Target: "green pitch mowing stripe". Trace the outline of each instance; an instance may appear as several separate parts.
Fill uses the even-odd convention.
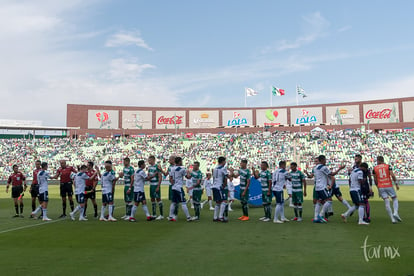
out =
[[[368,226],[358,226],[356,212],[347,224],[343,223],[339,215],[345,210],[344,206],[334,199],[334,215],[328,224],[313,224],[311,220],[313,213],[313,207],[309,195],[304,204],[304,219],[303,223],[291,222],[281,225],[261,222],[257,219],[263,216],[263,208],[249,208],[251,221],[243,222],[236,220],[241,214],[241,207],[237,202],[233,206],[234,212],[230,212],[230,223],[212,223],[213,212],[208,210],[208,205],[202,210],[200,222],[187,223],[180,208],[178,222],[158,221],[146,222],[140,206],[137,212],[137,223],[119,221],[114,223],[98,221],[92,217],[93,207],[89,204],[88,209],[89,221],[85,222],[63,220],[58,223],[41,223],[37,220],[13,218],[13,206],[9,195],[1,194],[0,205],[0,247],[3,253],[0,262],[5,274],[26,275],[122,275],[129,274],[152,275],[330,275],[406,275],[414,273],[412,262],[414,258],[412,232],[414,228],[414,215],[411,211],[414,207],[414,187],[402,187],[398,193],[400,200],[400,214],[404,222],[393,226],[385,211],[384,204],[377,196],[372,202],[372,223]],[[371,258],[366,262],[362,246],[368,236],[367,245],[398,248],[400,256],[393,259],[384,256],[383,250],[379,258]],[[61,201],[58,196],[58,187],[52,186],[50,190],[51,197],[49,212],[50,217],[55,219],[61,214]],[[122,187],[118,187],[116,194],[116,206],[115,217],[120,218],[124,213],[124,204],[122,200]],[[285,213],[288,218],[293,217],[293,209],[285,206]],[[29,199],[25,198],[25,213],[28,217],[30,206]],[[349,201],[348,189],[341,187],[345,198]],[[164,198],[165,215],[168,211],[169,202]],[[163,187],[163,197],[168,196],[167,188]]]

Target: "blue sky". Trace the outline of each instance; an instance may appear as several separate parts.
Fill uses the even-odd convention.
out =
[[[414,78],[414,45],[412,12],[414,5],[412,1],[218,1],[169,1],[85,0],[61,1],[53,0],[25,1],[1,0],[0,5],[0,34],[4,43],[0,43],[0,71],[2,78],[0,85],[0,119],[42,120],[44,125],[65,125],[66,103],[104,104],[142,106],[189,106],[224,107],[244,105],[244,87],[250,87],[259,91],[259,95],[248,99],[248,106],[269,106],[270,85],[286,89],[286,96],[273,98],[274,106],[295,105],[295,84],[301,84],[309,96],[300,103],[309,104],[413,96]]]

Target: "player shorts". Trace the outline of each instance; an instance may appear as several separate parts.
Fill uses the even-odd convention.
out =
[[[62,197],[71,196],[73,195],[73,191],[72,182],[68,182],[64,183],[60,183],[60,196]]]
[[[136,203],[142,203],[147,200],[146,199],[145,192],[134,192],[133,195],[133,201]]]
[[[12,198],[18,198],[23,192],[23,186],[19,185],[20,186],[12,186],[12,194],[11,192]]]
[[[172,201],[172,185],[169,185],[169,200]]]
[[[288,195],[292,195],[292,184],[287,184],[286,186],[286,190],[288,194]]]
[[[189,190],[188,193],[189,197],[192,197],[193,195],[193,189]]]
[[[221,202],[225,200],[226,200],[227,196],[224,195],[224,190],[222,189],[216,188],[212,188],[213,196],[213,200],[217,202]]]
[[[199,203],[201,202],[202,194],[203,191],[201,190],[193,190],[193,196],[192,194],[193,202],[195,203]]]
[[[350,191],[350,193],[352,201],[355,205],[359,205],[363,203],[364,203],[364,201],[362,197],[362,194],[360,190],[356,191]]]
[[[207,197],[212,197],[212,189],[208,188],[204,189],[206,190],[206,193]]]
[[[85,196],[85,200],[90,199],[95,199],[96,197],[96,193],[97,192],[93,191],[93,186],[86,186],[85,189],[86,193]],[[91,192],[92,191],[94,192]]]
[[[31,197],[33,197],[34,198],[39,196],[39,185],[36,184],[31,186],[31,189],[30,194],[31,192]]]
[[[229,191],[228,194],[228,200],[234,200],[235,198],[235,194],[234,189],[233,191]]]
[[[128,195],[128,191],[130,187],[131,186],[124,186],[124,201],[126,202],[130,202],[134,201],[134,187],[132,187],[132,188],[129,194]]]
[[[379,189],[379,194],[381,198],[385,199],[389,197],[393,198],[397,197],[396,193],[393,187],[390,187],[386,188],[379,188],[378,191]]]
[[[107,204],[113,203],[113,195],[112,193],[108,193],[106,194],[102,194],[102,203]]]
[[[318,191],[316,191],[317,197],[316,199],[322,201],[324,201],[330,198],[331,198],[330,192],[326,189]]]
[[[79,194],[74,195],[76,196],[76,200],[78,204],[84,204],[85,202],[85,194],[83,193]]]
[[[302,204],[303,202],[303,192],[301,191],[299,192],[292,192],[292,203],[295,204]]]
[[[331,191],[331,196],[336,196],[337,198],[342,197],[342,194],[340,188],[338,186],[334,186],[334,187]]]
[[[39,201],[42,202],[48,202],[48,191],[46,191],[42,193],[39,193]]]
[[[173,195],[172,202],[175,203],[181,203],[186,202],[184,191],[182,188],[181,191],[178,191],[173,189],[172,191]]]
[[[282,191],[273,191],[273,193],[276,199],[276,203],[279,204],[283,204],[284,202],[284,192]]]
[[[156,190],[158,186],[156,185],[150,185],[150,198],[153,199],[161,199],[161,186],[158,192],[156,192]]]
[[[248,203],[249,197],[249,190],[241,189],[240,192],[240,199],[241,203]],[[243,197],[242,195],[245,191],[245,195]],[[234,195],[234,192],[233,193]]]
[[[268,195],[268,191],[262,191],[262,201],[263,205],[271,204],[272,200],[272,194]]]

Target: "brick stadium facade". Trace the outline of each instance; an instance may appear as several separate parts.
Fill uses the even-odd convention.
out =
[[[141,107],[67,104],[67,127],[79,127],[79,129],[70,131],[69,135],[94,135],[98,137],[110,137],[114,135],[129,135],[175,133],[217,133],[221,132],[230,133],[239,133],[263,131],[266,123],[270,131],[309,131],[317,126],[327,130],[336,129],[360,128],[364,124],[366,128],[375,129],[393,129],[414,128],[414,97],[382,100],[315,105],[288,106],[282,107],[232,108],[190,108],[168,107]],[[146,116],[146,120],[138,119],[135,123],[122,117],[137,115],[133,112]],[[203,120],[214,125],[207,127],[200,125],[194,128],[194,124]],[[278,121],[274,117],[283,118],[279,123],[272,123],[268,120]],[[338,118],[342,119],[342,124],[332,121]],[[173,123],[176,115],[178,119],[179,125]],[[137,122],[143,123],[139,127],[134,127]],[[332,113],[336,109],[336,116]]]

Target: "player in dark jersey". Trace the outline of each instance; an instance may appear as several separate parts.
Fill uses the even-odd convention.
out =
[[[365,222],[370,222],[371,220],[370,213],[370,209],[369,198],[373,196],[372,187],[373,182],[371,170],[369,168],[365,170],[363,170],[363,180],[361,186],[362,199],[363,199],[365,208],[364,219]],[[353,167],[353,169],[360,167],[362,163],[362,157],[360,154],[356,154],[354,159],[355,163]]]
[[[71,211],[75,210],[74,209],[73,194],[73,188],[72,186],[73,182],[71,178],[71,174],[73,173],[77,173],[76,169],[75,168],[71,166],[67,166],[66,161],[61,159],[60,163],[61,167],[57,170],[56,175],[51,178],[54,179],[58,179],[60,176],[60,195],[62,199],[62,211],[63,209],[62,215],[58,218],[65,218],[66,216],[67,199],[69,200]]]
[[[94,166],[94,162],[90,161],[89,161],[87,165],[87,169],[86,174],[91,178],[87,180],[85,182],[85,192],[86,192],[85,196],[84,217],[86,217],[87,203],[89,198],[91,200],[94,207],[94,217],[97,218],[98,216],[98,211],[96,199],[96,187],[98,183],[98,179],[96,175],[92,178],[91,177],[95,174]],[[99,177],[101,177],[101,174],[99,170],[97,172]]]
[[[32,212],[35,211],[36,207],[36,199],[38,199],[39,195],[39,184],[37,178],[38,173],[42,170],[41,166],[41,162],[42,161],[39,160],[35,161],[35,168],[33,172],[33,176],[32,181],[30,188],[31,198],[32,208]]]
[[[7,183],[6,192],[7,194],[9,189],[10,183],[12,186],[12,198],[14,203],[16,214],[12,217],[23,217],[23,197],[20,197],[26,190],[27,186],[26,183],[26,179],[23,173],[22,173],[17,169],[19,169],[18,165],[13,165],[13,172],[9,177]],[[19,213],[19,204],[20,206],[20,216]]]

